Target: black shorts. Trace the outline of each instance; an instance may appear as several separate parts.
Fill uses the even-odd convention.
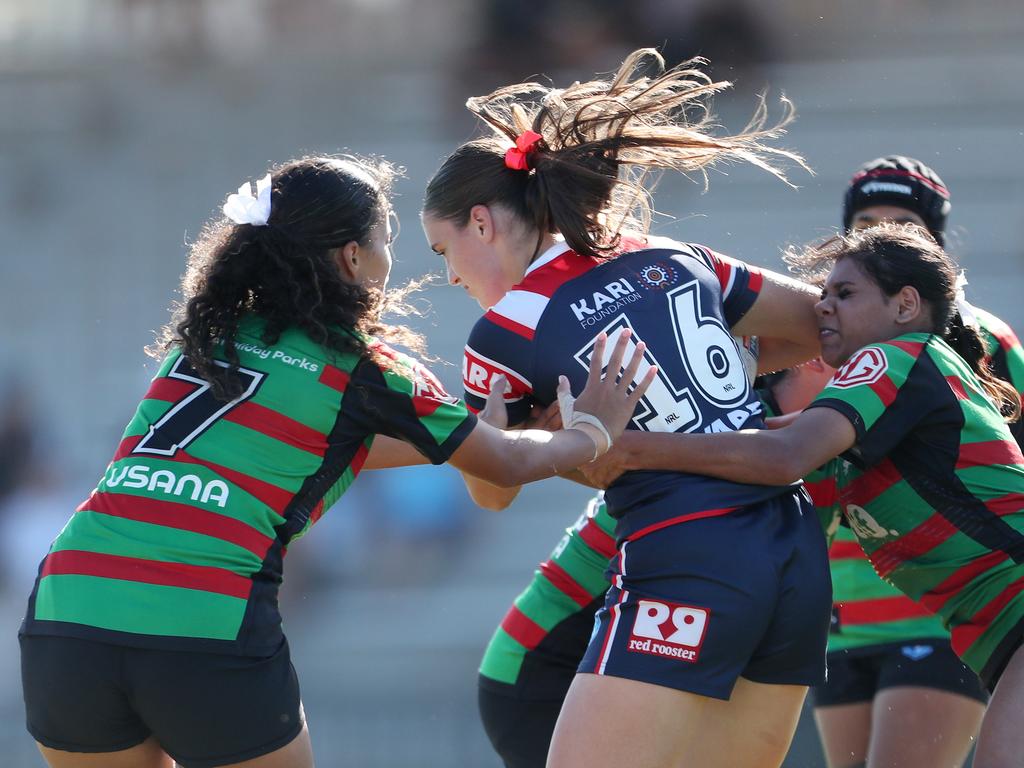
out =
[[[544,768],[552,734],[567,692],[575,676],[578,665],[587,647],[594,622],[594,613],[605,603],[602,595],[564,619],[552,628],[536,648],[526,652],[515,684],[502,683],[480,674],[478,681],[478,702],[481,721],[493,747],[507,768]]]
[[[984,703],[988,702],[988,695],[977,675],[961,661],[952,650],[948,639],[927,638],[827,653],[827,682],[813,689],[814,707],[870,702],[882,689],[897,687],[922,687],[960,694]]]
[[[138,745],[152,735],[182,768],[211,768],[255,758],[285,746],[301,732],[304,723],[297,679],[285,641],[273,655],[264,658],[135,648],[66,637],[24,636],[20,638],[23,688],[29,733],[41,744],[52,749],[88,753],[120,751]]]
[[[495,682],[481,675],[478,688],[478,703],[482,723],[492,745],[506,768],[544,768],[554,728],[560,712],[564,697],[531,700],[518,697],[511,692],[512,686]]]

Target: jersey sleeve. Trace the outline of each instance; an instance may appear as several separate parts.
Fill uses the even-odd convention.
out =
[[[510,426],[521,424],[529,415],[533,400],[533,387],[531,380],[533,345],[518,329],[507,328],[500,324],[500,318],[489,312],[475,324],[464,350],[463,367],[463,382],[466,404],[472,412],[477,413],[484,408],[487,396],[500,376],[505,376],[509,384],[509,388],[504,397]]]
[[[948,390],[944,382],[921,381],[921,376],[911,376],[925,348],[925,343],[896,340],[866,347],[855,353],[834,375],[823,390],[808,407],[826,407],[836,410],[850,420],[856,430],[857,442],[848,453],[852,459],[869,466],[882,459],[936,408],[936,398],[943,389]]]
[[[461,401],[447,394],[442,385],[427,368],[411,357],[388,351],[392,363],[385,367],[372,360],[363,360],[353,372],[351,382],[346,390],[346,399],[350,396],[356,397],[353,418],[362,421],[367,431],[386,435],[407,441],[434,464],[445,463],[474,429],[477,419]]]
[[[749,310],[755,302],[763,284],[763,276],[759,269],[739,260],[723,255],[704,246],[697,245],[695,249],[708,266],[714,271],[721,287],[725,319],[729,326],[735,325]]]

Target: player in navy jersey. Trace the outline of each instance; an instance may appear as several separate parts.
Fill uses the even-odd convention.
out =
[[[760,124],[737,136],[712,136],[700,116],[706,97],[725,86],[690,68],[655,71],[662,61],[654,51],[636,51],[612,78],[556,90],[533,84],[506,88],[468,103],[494,130],[496,135],[464,144],[447,159],[428,185],[422,221],[431,248],[446,259],[451,284],[465,288],[487,311],[468,337],[463,371],[467,402],[478,407],[502,376],[512,384],[506,395],[508,423],[520,424],[532,406],[554,402],[557,372],[578,379],[597,353],[588,339],[599,329],[613,336],[626,332],[648,344],[644,362],[660,371],[629,426],[635,430],[716,432],[763,425],[761,405],[752,391],[731,333],[759,335],[766,367],[783,367],[816,354],[812,289],[775,273],[763,272],[701,246],[645,236],[645,194],[630,174],[650,168],[700,170],[717,161],[744,160],[775,170],[772,161],[793,155],[765,147],[761,140],[776,133]],[[830,598],[825,548],[817,520],[801,490],[791,485],[723,483],[699,474],[640,472],[626,475],[605,492],[609,513],[616,519],[613,581],[555,730],[548,761],[550,766],[667,766],[690,760],[695,765],[770,766],[782,763],[808,686],[822,680]],[[510,493],[473,484],[475,498],[497,508],[510,501]]]
[[[565,430],[506,433],[478,420],[417,361],[392,349],[386,342],[417,342],[410,333],[380,322],[391,263],[387,164],[347,157],[307,157],[276,167],[254,186],[246,183],[224,203],[225,219],[212,222],[192,249],[181,291],[185,299],[164,335],[165,360],[129,424],[103,479],[62,529],[43,561],[20,633],[23,689],[29,730],[53,768],[194,768],[241,765],[251,768],[310,768],[313,764],[309,735],[276,601],[286,552],[346,490],[364,465],[384,465],[395,448],[383,440],[383,458],[373,447],[378,434],[411,446],[433,464],[448,462],[462,470],[506,485],[547,477],[596,457],[622,432],[651,377],[639,373],[643,344],[622,370],[628,337],[614,343],[607,377],[599,369],[607,338],[598,334],[585,389],[575,402],[564,384]],[[631,393],[626,387],[639,374],[642,383]],[[498,388],[492,406],[502,408]]]
[[[993,693],[982,723],[973,765],[982,768],[1018,764],[1024,745],[1019,719],[1024,703],[1024,458],[1005,421],[1019,416],[1019,396],[1012,386],[990,374],[983,341],[956,309],[956,272],[948,255],[920,227],[886,223],[839,238],[809,251],[799,262],[832,264],[818,308],[824,360],[839,370],[808,408],[779,429],[706,436],[648,436],[644,444],[617,446],[619,453],[598,463],[628,470],[637,466],[684,470],[695,466],[717,477],[755,483],[793,479],[839,456],[831,465],[843,514],[877,573],[940,618],[951,633],[953,649]]]

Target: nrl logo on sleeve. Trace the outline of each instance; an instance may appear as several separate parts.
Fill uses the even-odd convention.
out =
[[[709,614],[706,609],[651,600],[640,600],[638,606],[627,650],[691,662],[696,662],[705,636]]]
[[[828,386],[839,388],[848,388],[875,383],[884,375],[888,367],[888,362],[883,350],[877,347],[868,347],[855,354],[835,373]]]

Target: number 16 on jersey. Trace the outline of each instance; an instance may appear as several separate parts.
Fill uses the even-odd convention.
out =
[[[634,381],[642,379],[651,366],[658,366],[658,373],[640,402],[632,420],[639,429],[656,432],[688,431],[698,426],[703,419],[689,387],[679,389],[674,386],[648,345]],[[640,339],[627,316],[621,316],[602,330],[608,335],[602,368],[606,368],[613,350],[621,333],[628,328],[633,332],[627,343],[624,359],[630,359]],[[576,353],[575,359],[588,371],[596,340],[592,339],[588,345]]]

